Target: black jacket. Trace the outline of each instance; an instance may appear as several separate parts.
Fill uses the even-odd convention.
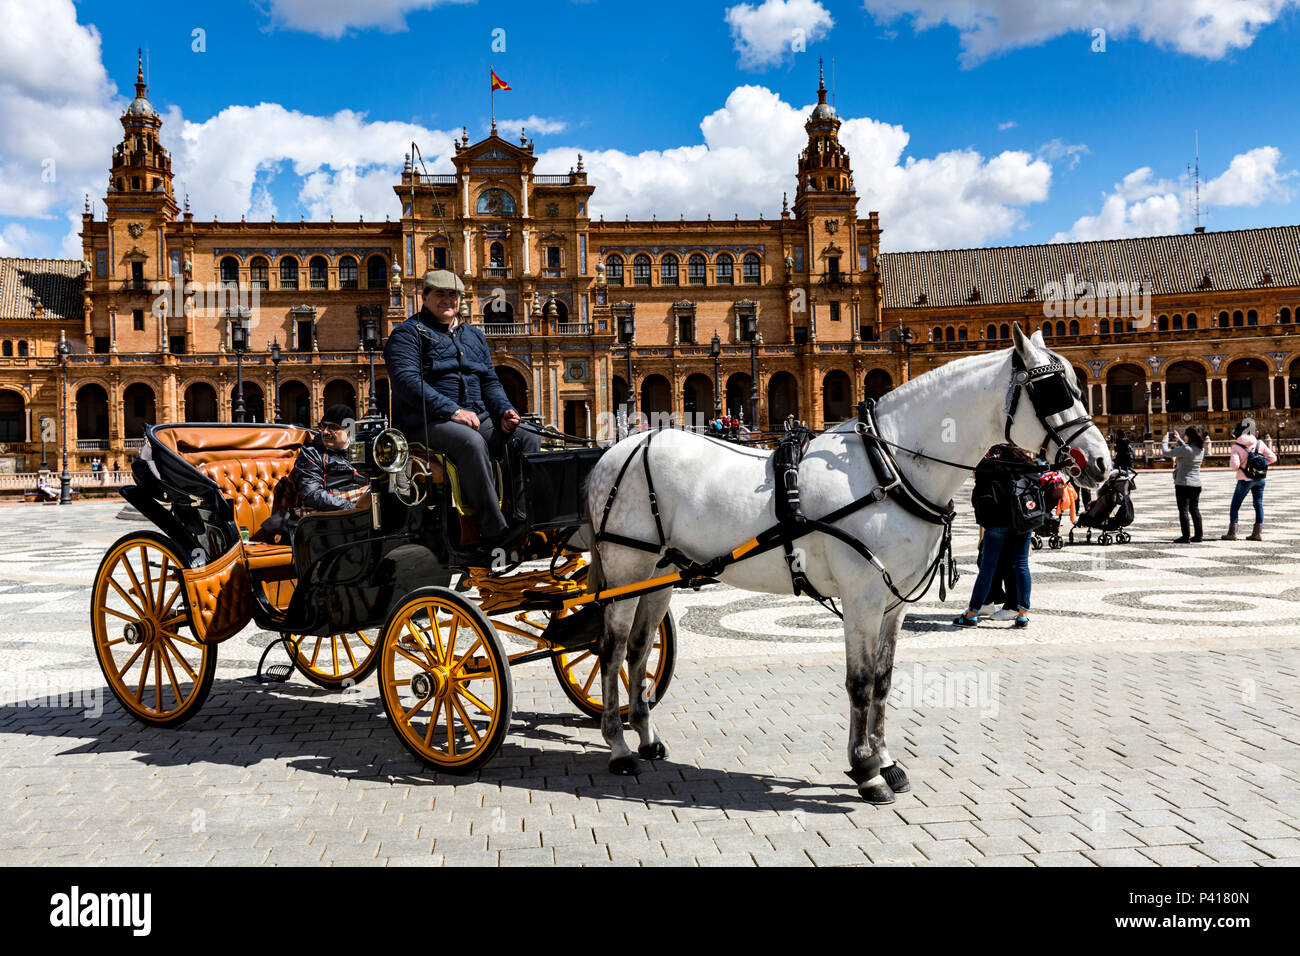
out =
[[[389,336],[383,353],[390,381],[394,426],[408,435],[421,431],[426,413],[429,423],[448,421],[459,409],[489,413],[498,424],[501,416],[513,407],[496,374],[488,344],[482,330],[463,321],[449,332],[424,308],[395,327]]]
[[[353,503],[335,493],[366,487],[369,481],[355,469],[349,461],[346,452],[332,451],[325,448],[319,436],[301,450],[291,474],[297,498],[296,509],[315,511],[345,510],[354,507]]]

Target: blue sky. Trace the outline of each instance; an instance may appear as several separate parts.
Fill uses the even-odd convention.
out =
[[[487,133],[489,65],[514,87],[497,95],[497,120],[527,119],[545,173],[566,170],[581,150],[597,188],[592,211],[612,217],[779,214],[782,190],[792,192],[803,114],[815,98],[818,57],[823,57],[854,163],[861,213],[880,208],[887,249],[1000,244],[1180,231],[1192,227],[1184,173],[1199,129],[1205,225],[1220,229],[1296,222],[1296,0],[1218,0],[1205,20],[1185,13],[1197,0],[1098,0],[1098,23],[1073,17],[1063,5],[1002,0],[755,0],[743,4],[569,2],[436,4],[426,0],[280,0],[139,4],[129,13],[107,0],[51,0],[40,14],[17,0],[0,0],[9,28],[0,47],[0,255],[74,255],[82,192],[100,198],[121,108],[132,93],[137,45],[148,49],[151,99],[166,119],[162,134],[199,217],[381,218],[398,210],[390,185],[412,137],[435,169],[446,169],[450,137],[466,124],[474,140]],[[52,158],[60,172],[53,183],[40,175]],[[1106,30],[1104,51],[1094,51],[1096,27]]]

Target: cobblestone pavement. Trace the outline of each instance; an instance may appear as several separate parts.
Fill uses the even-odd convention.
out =
[[[488,768],[469,779],[431,774],[409,757],[387,726],[373,680],[346,694],[328,693],[300,679],[270,689],[245,682],[269,636],[251,628],[222,646],[216,684],[202,713],[178,731],[157,731],[132,722],[109,696],[93,658],[88,625],[89,587],[108,543],[143,524],[118,519],[115,503],[0,506],[0,795],[7,821],[0,835],[0,863],[334,864],[947,865],[1275,865],[1300,863],[1300,471],[1275,470],[1267,484],[1265,541],[1179,545],[1168,473],[1139,477],[1132,544],[1035,551],[1032,626],[1021,632],[996,623],[959,631],[949,624],[970,588],[975,539],[968,508],[959,519],[958,549],[967,575],[945,606],[932,599],[918,605],[899,644],[889,725],[891,749],[907,767],[915,788],[888,808],[864,805],[845,775],[846,703],[838,622],[806,600],[717,588],[674,597],[681,632],[676,678],[654,717],[671,755],[632,778],[610,776],[597,725],[575,713],[545,663],[517,668],[514,723],[504,748]],[[1232,476],[1209,474],[1201,505],[1215,539],[1222,532]]]

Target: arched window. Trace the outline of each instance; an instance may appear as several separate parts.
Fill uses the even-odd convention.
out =
[[[1003,323],[999,329],[999,338],[1005,340],[1011,337],[1010,325]]]
[[[758,255],[754,253],[747,253],[743,259],[743,280],[745,284],[758,284],[760,281],[760,259]]]
[[[1258,326],[1258,314],[1256,310],[1252,309],[1247,312],[1246,322],[1247,326]]]
[[[1163,314],[1157,317],[1157,331],[1169,331],[1169,317]]]
[[[12,357],[14,353],[13,346],[13,341],[5,340],[0,348],[0,354],[4,357]]]
[[[944,337],[944,341],[948,342],[952,342],[956,340],[956,329],[952,325],[945,328]]]
[[[669,253],[663,256],[661,260],[661,283],[665,285],[679,285],[679,261],[676,255]]]
[[[605,259],[606,273],[606,280],[609,285],[623,286],[624,282],[624,259],[619,254],[611,254]]]
[[[1055,334],[1058,336],[1063,336],[1067,334],[1066,329],[1066,325],[1064,321],[1058,321],[1056,324]]]
[[[732,255],[725,253],[721,253],[717,258],[715,267],[716,281],[720,284],[734,284],[734,261]]]
[[[372,289],[381,289],[387,286],[387,260],[382,255],[373,255],[367,261],[367,286]]]
[[[1289,308],[1282,308],[1279,313],[1279,322],[1282,324],[1290,324],[1291,320],[1291,312]]]
[[[29,355],[28,344],[27,340],[20,340],[17,344],[17,355],[20,357],[26,357]]]
[[[1189,313],[1186,318],[1186,328],[1189,330],[1194,330],[1198,328],[1198,321],[1195,313]]]
[[[344,256],[339,261],[339,288],[344,289],[358,289],[358,262],[353,256]]]
[[[1069,324],[1069,335],[1074,336],[1079,335],[1079,324],[1077,320],[1072,320]]]
[[[1229,324],[1229,314],[1226,310],[1220,312],[1218,315],[1218,327],[1227,327]]]
[[[250,262],[250,289],[267,290],[269,286],[269,261],[261,256],[256,256]]]
[[[299,289],[299,265],[296,259],[286,256],[281,259],[279,264],[280,276],[280,289]]]
[[[1171,328],[1174,330],[1183,330],[1183,314],[1175,314],[1172,319],[1172,324]]]
[[[960,326],[957,331],[957,341],[968,341],[968,332],[966,326]]]
[[[220,281],[224,284],[228,283],[233,284],[237,284],[239,280],[239,264],[237,259],[232,256],[226,256],[221,260],[220,267]]]
[[[1233,312],[1232,319],[1232,327],[1241,327],[1245,325],[1245,318],[1243,313],[1240,309]]]
[[[328,275],[328,262],[323,256],[315,256],[309,262],[309,284],[311,289],[327,289]]]
[[[638,254],[633,261],[633,276],[635,285],[650,285],[651,279],[651,260],[649,256],[644,254]]]
[[[930,340],[933,342],[942,342],[942,328],[937,326],[930,331]]]
[[[1110,322],[1106,318],[1099,321],[1099,333],[1104,335],[1110,333]]]
[[[505,258],[504,245],[499,241],[493,241],[489,247],[489,268],[505,269]]]
[[[993,324],[989,324],[986,330],[986,338],[990,340],[995,340],[997,337],[997,327]]]
[[[497,188],[484,190],[479,196],[475,208],[475,214],[503,216],[516,214],[516,206],[514,198],[505,190]]]
[[[705,257],[697,253],[691,255],[688,260],[688,273],[689,283],[693,285],[702,285],[706,284],[706,273],[707,265]]]

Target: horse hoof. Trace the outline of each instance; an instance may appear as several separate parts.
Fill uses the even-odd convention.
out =
[[[666,746],[660,741],[656,741],[650,744],[639,746],[638,753],[640,757],[649,760],[661,760],[667,758],[668,754]]]
[[[885,805],[895,803],[895,793],[880,777],[873,782],[866,782],[859,785],[858,792],[863,799],[874,805]]]
[[[619,775],[635,775],[637,772],[637,767],[638,761],[636,757],[630,755],[611,759],[609,763],[609,771],[614,774]]]
[[[906,793],[911,789],[909,780],[903,768],[896,763],[888,767],[882,768],[880,773],[888,786],[894,793]]]

